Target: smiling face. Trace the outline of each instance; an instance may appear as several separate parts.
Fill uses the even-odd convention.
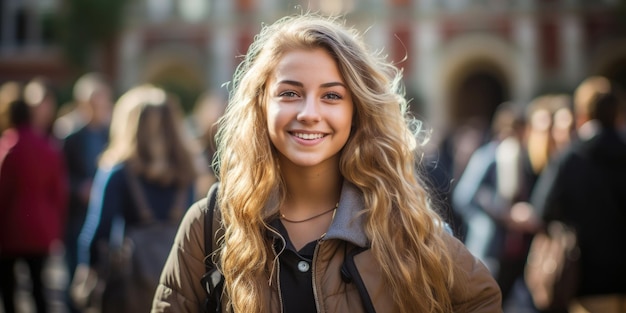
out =
[[[351,96],[334,60],[327,51],[320,48],[312,50],[296,50],[288,52],[280,59],[269,80],[266,112],[270,140],[280,154],[279,163],[289,162],[299,167],[311,167],[327,165],[337,166],[339,160],[339,153],[349,138],[354,107]]]

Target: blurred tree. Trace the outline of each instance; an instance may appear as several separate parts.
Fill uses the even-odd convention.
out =
[[[617,19],[621,25],[620,29],[621,29],[623,33],[626,29],[626,0],[619,0],[617,6],[616,13],[617,15]]]
[[[66,58],[70,64],[74,66],[79,73],[92,70],[91,66],[92,56],[97,52],[101,52],[105,62],[115,43],[116,36],[123,26],[124,9],[129,0],[64,0],[64,6],[59,21],[59,27],[60,35]]]
[[[199,86],[194,86],[190,84],[187,84],[187,81],[182,81],[174,79],[160,79],[153,82],[157,85],[161,87],[171,93],[177,96],[183,110],[187,114],[192,111],[198,97],[202,90]]]

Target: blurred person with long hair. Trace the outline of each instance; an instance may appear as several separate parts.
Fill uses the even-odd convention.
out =
[[[566,94],[546,94],[537,97],[529,104],[526,113],[528,124],[526,134],[527,148],[531,167],[534,174],[538,176],[551,160],[564,150],[576,136],[575,132],[573,110],[571,103],[571,97]]]
[[[408,106],[400,86],[401,76],[397,68],[367,50],[358,34],[337,20],[306,14],[286,17],[263,27],[234,76],[232,94],[217,134],[217,208],[224,234],[217,251],[205,251],[204,217],[207,212],[200,203],[191,207],[182,223],[175,243],[164,269],[152,312],[200,312],[208,296],[199,281],[205,272],[204,257],[213,258],[224,278],[224,293],[217,295],[224,310],[236,312],[428,312],[500,312],[500,291],[486,268],[450,233],[434,208],[415,168],[417,154],[422,148],[416,138],[416,120],[408,116]]]
[[[14,144],[8,152],[0,167],[0,253],[0,285],[5,312],[9,313],[19,311],[15,302],[17,283],[16,262],[23,261],[27,264],[36,312],[48,312],[49,308],[42,273],[55,242],[61,240],[64,227],[67,197],[67,179],[62,157],[59,150],[51,144],[49,138],[32,125],[32,109],[21,96],[9,102],[6,109],[8,130],[12,130],[16,135]]]
[[[106,255],[100,255],[99,245],[111,245],[109,239],[118,235],[115,221],[123,221],[125,232],[144,223],[143,209],[149,209],[147,213],[157,221],[168,221],[179,208],[186,210],[194,200],[194,182],[197,177],[192,154],[187,144],[189,140],[184,137],[182,110],[177,100],[162,89],[151,85],[140,85],[125,92],[115,104],[110,131],[110,142],[99,161],[98,171],[92,189],[88,214],[79,238],[79,263],[72,284],[73,297],[81,304],[86,282],[92,281],[88,278],[99,274],[100,267],[108,261]],[[103,298],[102,309],[106,312],[126,312],[120,303],[109,303]],[[151,297],[149,303],[140,303],[140,299],[134,299],[141,312],[149,311],[151,303]],[[152,295],[156,286],[156,281],[154,286],[148,286]],[[165,257],[161,260],[153,260],[153,262],[165,262]],[[140,200],[135,192],[141,193]],[[97,279],[107,279],[101,276]],[[173,241],[173,237],[166,239]]]

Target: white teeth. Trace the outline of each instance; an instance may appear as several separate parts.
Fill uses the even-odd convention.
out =
[[[320,133],[315,134],[295,133],[294,132],[294,136],[295,136],[302,139],[309,140],[319,139],[323,137],[324,137],[324,135]]]

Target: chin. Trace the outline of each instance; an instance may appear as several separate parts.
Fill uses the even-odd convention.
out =
[[[318,160],[291,160],[292,163],[297,166],[302,167],[311,167],[316,166],[321,164],[322,162]]]
[[[316,157],[312,157],[309,155],[296,154],[292,155],[287,155],[282,159],[296,166],[303,167],[308,167],[317,165],[322,164],[324,160]]]

